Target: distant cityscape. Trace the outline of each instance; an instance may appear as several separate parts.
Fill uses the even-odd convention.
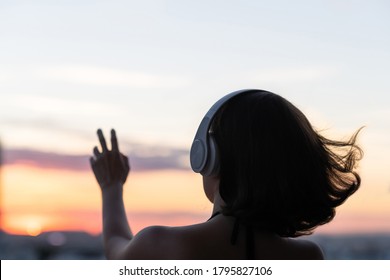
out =
[[[0,232],[0,259],[5,260],[45,260],[49,259],[54,260],[100,260],[105,259],[102,243],[102,235],[93,236],[85,232],[46,232],[34,237],[33,236],[11,235],[4,232]],[[390,260],[390,234],[363,234],[361,235],[313,235],[305,238],[314,241],[322,248],[326,259],[331,260]]]
[[[5,260],[78,260],[82,259],[91,260],[99,260],[105,258],[103,252],[102,239],[101,235],[95,236],[89,234],[85,232],[67,232],[46,232],[36,236],[12,235],[0,231],[0,259]]]
[[[356,234],[334,235],[330,235],[314,234],[306,238],[316,242],[322,249],[324,253],[325,259],[332,260],[390,260],[390,234],[381,234]]]

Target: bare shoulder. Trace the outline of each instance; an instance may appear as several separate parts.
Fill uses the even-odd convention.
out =
[[[298,239],[289,239],[289,244],[293,249],[293,250],[298,259],[313,260],[323,260],[324,258],[323,253],[321,249],[317,244],[313,242],[308,240]]]
[[[174,227],[156,226],[152,226],[144,229],[134,236],[134,237],[125,248],[123,256],[124,259],[179,259],[183,258],[183,248],[187,247],[182,243],[186,241],[183,237],[185,232],[186,232],[185,227]]]

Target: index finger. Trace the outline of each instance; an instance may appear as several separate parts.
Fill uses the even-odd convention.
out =
[[[119,152],[118,142],[117,140],[116,133],[114,129],[112,129],[111,132],[111,146],[113,151],[115,151]]]
[[[97,133],[100,143],[102,147],[102,151],[105,152],[109,151],[108,150],[106,142],[101,129],[98,129]]]

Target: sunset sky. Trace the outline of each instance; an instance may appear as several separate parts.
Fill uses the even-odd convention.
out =
[[[266,89],[281,95],[301,109],[317,129],[332,138],[345,139],[363,125],[359,141],[366,155],[358,167],[362,177],[361,189],[342,206],[333,222],[320,228],[318,232],[334,233],[347,232],[390,232],[390,82],[390,5],[388,1],[335,0],[331,1],[234,1],[226,0],[204,1],[145,1],[39,0],[35,1],[3,0],[0,5],[0,139],[2,147],[1,196],[3,229],[11,233],[35,235],[47,230],[83,230],[98,234],[101,229],[101,200],[98,186],[88,165],[88,158],[97,142],[96,129],[101,127],[107,136],[110,128],[116,128],[121,150],[130,156],[132,170],[126,184],[125,201],[129,220],[135,232],[148,225],[182,225],[204,221],[210,214],[212,206],[203,194],[201,177],[189,169],[189,149],[200,120],[214,102],[227,93],[244,88]]]

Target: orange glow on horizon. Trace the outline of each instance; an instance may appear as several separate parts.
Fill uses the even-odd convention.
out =
[[[39,168],[32,165],[16,164],[3,167],[4,198],[3,203],[3,229],[10,233],[36,235],[41,232],[58,230],[65,231],[86,231],[93,234],[101,233],[101,200],[99,187],[95,180],[91,171],[75,171]],[[204,197],[200,176],[189,171],[164,170],[151,172],[131,172],[125,186],[125,193],[124,197],[126,208],[129,213],[149,212],[164,213],[203,213],[211,211],[211,203]],[[144,218],[132,222],[133,231],[137,232],[144,227],[154,223],[165,224],[168,220],[168,225],[183,225],[197,221],[196,219],[179,217],[173,218]]]
[[[36,235],[42,232],[51,231],[84,231],[94,234],[98,234],[102,231],[101,212],[101,200],[99,188],[91,171],[75,171],[39,168],[29,165],[19,164],[2,167],[3,187],[3,229],[11,234]],[[205,221],[211,212],[212,204],[208,201],[203,192],[201,176],[190,171],[166,170],[147,172],[131,172],[125,186],[124,198],[130,224],[134,233],[147,226],[154,225],[176,226],[193,224]],[[383,187],[376,190],[369,189],[366,184],[342,206],[338,210],[335,220],[328,224],[320,227],[314,232],[325,233],[373,232],[390,232],[390,210],[388,206],[389,197],[381,194]]]

